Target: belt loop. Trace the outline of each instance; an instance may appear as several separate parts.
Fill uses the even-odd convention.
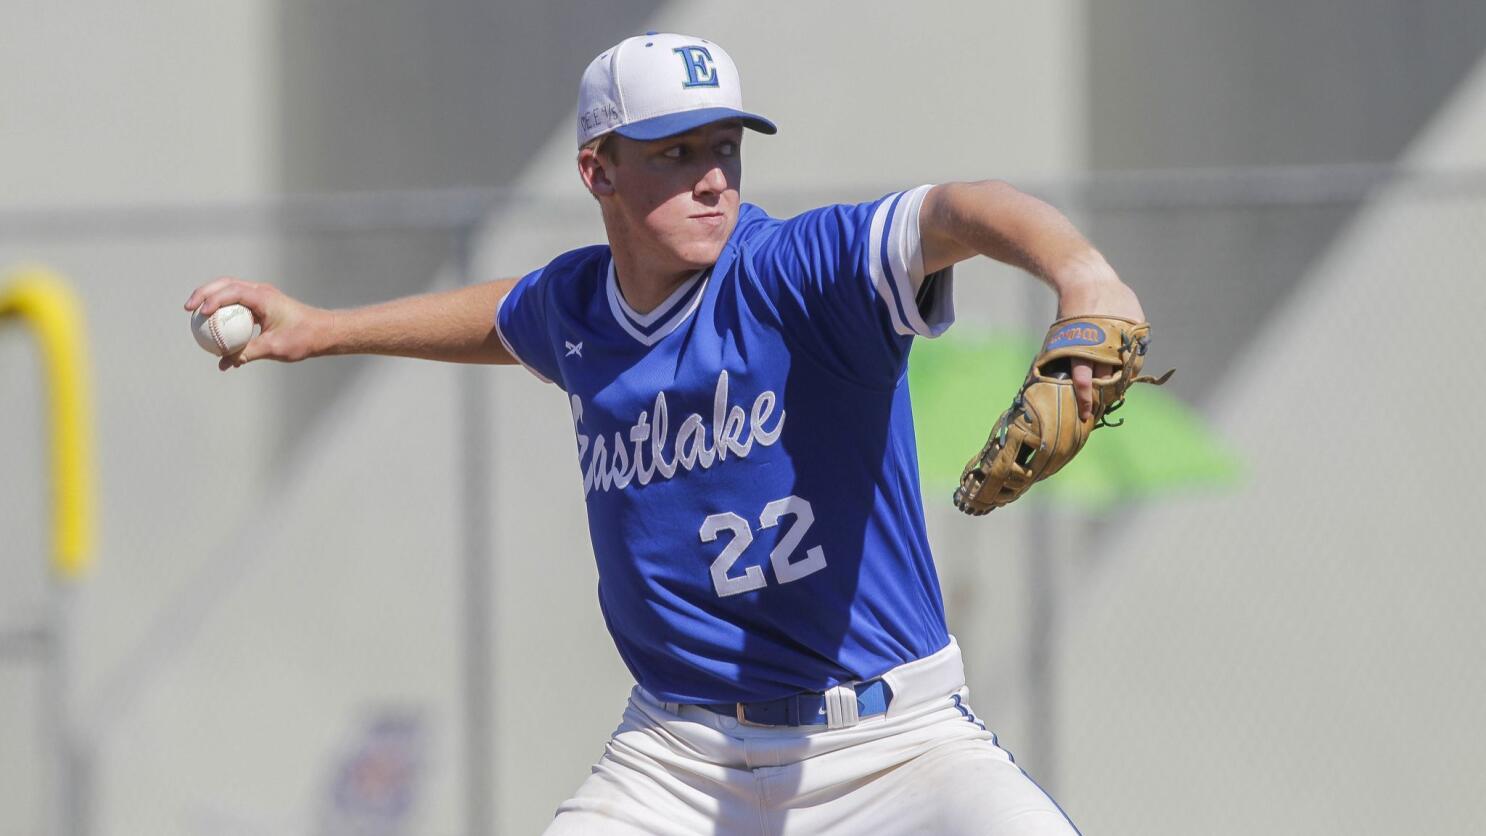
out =
[[[825,703],[828,730],[855,726],[859,721],[858,695],[851,685],[838,685],[825,692]]]

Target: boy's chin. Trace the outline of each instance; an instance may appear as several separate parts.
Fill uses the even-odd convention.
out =
[[[720,256],[722,247],[715,245],[703,245],[699,244],[687,247],[677,254],[679,260],[691,268],[697,270],[712,266]]]

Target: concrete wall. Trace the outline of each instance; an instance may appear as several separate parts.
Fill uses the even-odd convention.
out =
[[[10,0],[0,38],[10,68],[2,81],[6,111],[0,123],[0,148],[6,156],[0,171],[0,204],[7,207],[229,199],[259,194],[275,183],[278,167],[277,65],[271,50],[276,40],[272,4],[244,1],[211,8],[178,0],[129,9],[95,1],[62,5],[34,0]]]
[[[1484,675],[1469,646],[1475,618],[1463,599],[1486,585],[1469,554],[1469,474],[1450,464],[1480,457],[1471,440],[1409,433],[1406,473],[1393,472],[1379,443],[1413,422],[1410,393],[1437,387],[1458,392],[1448,368],[1425,355],[1457,356],[1481,302],[1478,236],[1486,195],[1440,200],[1400,186],[1360,203],[1344,199],[1304,205],[1104,207],[1086,214],[1096,241],[1139,289],[1157,331],[1157,356],[1179,367],[1173,390],[1201,406],[1249,464],[1244,487],[1232,493],[1157,501],[1139,508],[1132,525],[1097,529],[1092,537],[1117,536],[1097,558],[1062,559],[1073,570],[1064,605],[1066,646],[1056,661],[1056,789],[1077,820],[1108,833],[1467,832],[1480,817],[1479,804],[1458,783],[1486,729],[1460,701]],[[1412,170],[1480,170],[1485,7],[1469,2],[1193,4],[1158,0],[1090,4],[1089,159],[1094,169],[1396,162]],[[1418,755],[1396,770],[1384,765],[1405,752]],[[1464,409],[1477,409],[1478,395],[1460,391]]]
[[[188,339],[178,306],[191,286],[222,272],[275,281],[315,304],[352,305],[461,281],[451,237],[423,232],[285,234],[271,227],[204,226],[190,215],[148,231],[94,217],[85,235],[32,225],[0,229],[0,265],[42,258],[78,283],[94,326],[102,511],[97,572],[73,593],[73,714],[95,746],[91,820],[96,834],[333,833],[354,829],[356,812],[328,801],[358,750],[416,774],[404,832],[465,833],[469,798],[485,798],[501,833],[536,832],[600,753],[630,684],[600,620],[566,407],[558,393],[517,369],[464,369],[397,360],[341,358],[220,374]],[[726,44],[743,71],[748,103],[782,125],[779,136],[747,138],[744,196],[780,213],[922,182],[991,176],[1030,181],[1100,167],[1392,159],[1447,100],[1450,115],[1408,159],[1478,163],[1480,89],[1452,93],[1474,62],[1475,5],[1375,3],[1356,15],[1317,2],[1271,14],[1158,2],[948,3],[912,10],[881,1],[841,7],[777,2],[726,8],[683,3],[533,4],[512,8],[446,0],[431,4],[245,3],[207,9],[177,2],[145,10],[24,4],[0,43],[22,71],[0,77],[0,208],[253,199],[282,191],[504,186],[535,198],[496,207],[474,240],[471,277],[513,276],[603,234],[572,167],[571,99],[585,60],[605,45],[647,28],[695,32]],[[1423,695],[1405,683],[1444,680],[1449,644],[1421,653],[1433,625],[1470,623],[1463,596],[1479,584],[1460,562],[1391,560],[1407,534],[1443,553],[1463,540],[1469,508],[1427,502],[1434,479],[1408,483],[1413,519],[1390,518],[1361,490],[1339,503],[1320,483],[1373,484],[1355,451],[1408,419],[1340,384],[1341,421],[1303,383],[1330,368],[1290,368],[1294,357],[1321,358],[1336,315],[1402,311],[1416,344],[1429,344],[1429,311],[1480,309],[1470,285],[1431,284],[1398,309],[1386,278],[1438,256],[1436,275],[1471,276],[1472,206],[1389,209],[1082,214],[1159,322],[1162,357],[1180,357],[1177,393],[1226,417],[1220,429],[1255,460],[1251,491],[1142,514],[1136,529],[1093,528],[1056,514],[1054,577],[1064,599],[1054,736],[1027,689],[1028,543],[1038,521],[1019,507],[989,525],[960,517],[933,496],[928,510],[953,626],[966,649],[977,710],[1091,832],[1247,830],[1407,829],[1399,811],[1435,809],[1419,830],[1457,830],[1477,810],[1459,801],[1471,734],[1446,734],[1468,682]],[[0,449],[0,629],[44,608],[39,447],[23,442]],[[0,664],[0,834],[40,832],[47,825],[35,670]],[[495,773],[480,787],[466,770],[462,605],[470,535],[490,544]],[[974,263],[962,271],[957,303],[965,329],[1040,320],[1052,301],[1010,270]],[[0,331],[0,428],[8,439],[40,438],[34,358],[14,331]],[[1428,743],[1437,760],[1401,789],[1370,770],[1360,740]],[[1270,450],[1281,403],[1347,433]],[[1368,662],[1380,647],[1405,684],[1383,689]],[[1449,470],[1445,449],[1423,450],[1421,475]],[[1068,556],[1089,535],[1112,547],[1087,561]],[[1386,717],[1404,732],[1371,738],[1368,717]],[[471,474],[490,505],[467,508]],[[488,473],[469,473],[469,456],[484,446]],[[1405,605],[1388,610],[1387,590],[1411,590]]]
[[[1486,298],[1480,269],[1486,199],[1426,198],[1402,188],[1381,191],[1326,247],[1288,304],[1257,330],[1211,405],[1218,427],[1248,460],[1247,487],[1233,495],[1154,506],[1141,513],[1108,553],[1109,568],[1084,586],[1072,605],[1068,647],[1059,659],[1065,796],[1103,830],[1122,833],[1461,833],[1474,831],[1486,810],[1467,784],[1486,734],[1474,697],[1486,676],[1477,648],[1483,617],[1477,602],[1486,582],[1477,556],[1475,468],[1486,452],[1475,433],[1436,429],[1451,424],[1422,419],[1420,393],[1439,392],[1448,413],[1481,411],[1483,395],[1460,382],[1456,357],[1467,356]],[[1482,170],[1486,157],[1486,65],[1480,66],[1404,153],[1403,162],[1427,171]]]
[[[1112,0],[1088,5],[1088,160],[1094,170],[1320,164],[1393,162],[1481,58],[1486,27],[1486,5],[1468,0],[1329,2],[1190,3],[1179,0]],[[1285,306],[1311,264],[1352,218],[1356,204],[1324,202],[1307,206],[1189,207],[1181,212],[1112,209],[1088,214],[1089,229],[1114,263],[1148,290],[1147,312],[1155,322],[1170,322],[1159,339],[1184,358],[1183,390],[1198,401],[1213,395],[1259,325]],[[1201,293],[1189,291],[1194,276],[1202,277]],[[1223,309],[1224,317],[1207,316],[1211,309]]]
[[[191,283],[222,272],[268,265],[262,245],[237,235],[172,240],[168,233],[144,240],[113,236],[109,224],[88,240],[24,231],[0,221],[0,275],[18,262],[46,261],[77,285],[91,323],[101,489],[97,572],[73,595],[73,698],[99,697],[99,677],[138,644],[152,612],[164,604],[222,530],[231,530],[240,511],[231,498],[254,494],[266,475],[254,450],[265,442],[265,422],[249,419],[263,390],[254,382],[214,392],[199,355],[190,354],[178,298]],[[272,6],[266,3],[198,4],[171,1],[141,7],[95,2],[60,4],[22,1],[5,4],[0,44],[7,68],[0,81],[0,210],[255,198],[277,189],[277,107]],[[50,604],[43,567],[49,544],[46,514],[39,365],[18,328],[0,330],[0,435],[0,630],[37,622]],[[57,695],[45,691],[36,659],[3,660],[0,670],[0,834],[43,834],[54,820],[48,798],[50,768],[39,722]]]

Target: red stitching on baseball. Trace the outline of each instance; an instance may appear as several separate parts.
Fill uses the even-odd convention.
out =
[[[220,353],[225,354],[226,350],[226,346],[219,329],[217,319],[217,315],[220,311],[209,317],[207,323],[214,341],[217,345]]]

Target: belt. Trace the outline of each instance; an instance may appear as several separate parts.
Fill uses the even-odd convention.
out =
[[[859,719],[886,713],[892,698],[892,689],[882,678],[838,686],[825,692],[805,692],[774,700],[746,703],[700,704],[699,707],[723,716],[734,717],[742,724],[752,726],[800,726],[823,725],[836,728],[854,725]]]

